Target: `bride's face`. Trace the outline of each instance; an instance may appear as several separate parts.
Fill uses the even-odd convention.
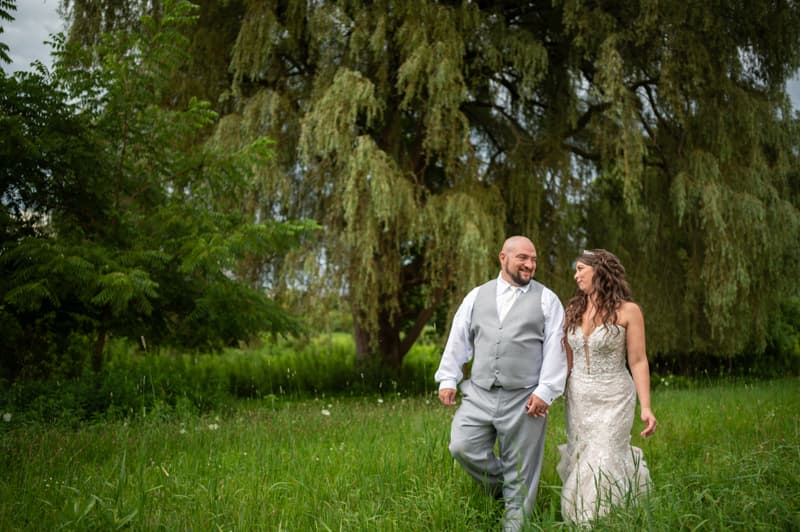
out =
[[[594,268],[582,262],[576,262],[576,271],[574,277],[579,289],[589,295],[593,290],[593,286]]]

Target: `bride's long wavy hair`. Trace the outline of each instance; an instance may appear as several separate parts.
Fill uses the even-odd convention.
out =
[[[596,296],[597,311],[603,325],[607,326],[616,323],[617,317],[617,312],[623,301],[633,301],[625,270],[618,257],[604,249],[593,249],[584,251],[575,261],[594,268],[594,274],[592,282],[593,291]],[[581,325],[582,317],[588,305],[589,295],[578,288],[573,296],[566,305],[564,330],[565,335]]]

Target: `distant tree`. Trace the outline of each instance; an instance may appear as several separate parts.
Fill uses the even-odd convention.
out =
[[[359,357],[397,366],[426,323],[446,325],[449,313],[467,290],[496,271],[496,252],[507,233],[528,233],[540,252],[539,277],[565,297],[572,290],[571,261],[583,245],[607,247],[623,256],[646,314],[652,350],[733,353],[762,346],[772,303],[794,281],[791,264],[796,258],[798,204],[783,194],[792,184],[792,119],[785,92],[785,79],[800,66],[800,7],[791,2],[766,0],[747,2],[560,1],[546,2],[397,0],[318,2],[295,0],[244,2],[225,3],[240,27],[234,45],[216,50],[211,66],[228,57],[233,91],[219,94],[228,107],[216,128],[217,145],[235,147],[267,135],[282,147],[262,170],[256,194],[248,199],[247,210],[317,218],[326,227],[316,246],[306,247],[313,260],[286,260],[288,277],[303,263],[316,268],[300,283],[313,298],[346,296],[352,315]],[[749,324],[736,319],[740,301],[747,301]],[[269,263],[277,283],[281,263]]]
[[[1,364],[6,375],[80,370],[87,351],[92,353],[92,367],[99,370],[107,336],[145,337],[151,345],[173,344],[184,348],[214,349],[246,340],[261,332],[298,333],[301,325],[266,295],[266,288],[237,278],[238,261],[248,254],[286,253],[314,227],[313,222],[272,221],[267,215],[256,221],[238,208],[250,192],[254,167],[263,167],[272,154],[270,142],[264,137],[228,153],[212,148],[202,141],[217,117],[206,102],[191,100],[186,108],[170,110],[157,105],[172,72],[185,57],[186,41],[177,28],[192,22],[193,8],[188,2],[164,2],[165,16],[158,20],[145,16],[140,32],[107,34],[95,47],[60,46],[61,59],[51,74],[40,66],[39,72],[0,77],[0,197],[2,201],[2,247],[0,253],[0,308],[3,348]],[[98,69],[75,68],[74,54],[89,54],[98,59]],[[87,349],[86,338],[92,338],[93,349]]]

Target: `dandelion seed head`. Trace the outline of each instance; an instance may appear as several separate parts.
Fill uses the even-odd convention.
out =
[[[8,423],[9,422],[12,420],[12,414],[8,412],[5,412],[2,417],[4,422]]]

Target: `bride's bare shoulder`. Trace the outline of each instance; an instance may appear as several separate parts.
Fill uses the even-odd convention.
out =
[[[639,324],[643,322],[643,315],[641,309],[637,303],[630,301],[624,301],[620,306],[618,311],[619,321],[618,319],[619,324],[627,328],[631,325]]]

